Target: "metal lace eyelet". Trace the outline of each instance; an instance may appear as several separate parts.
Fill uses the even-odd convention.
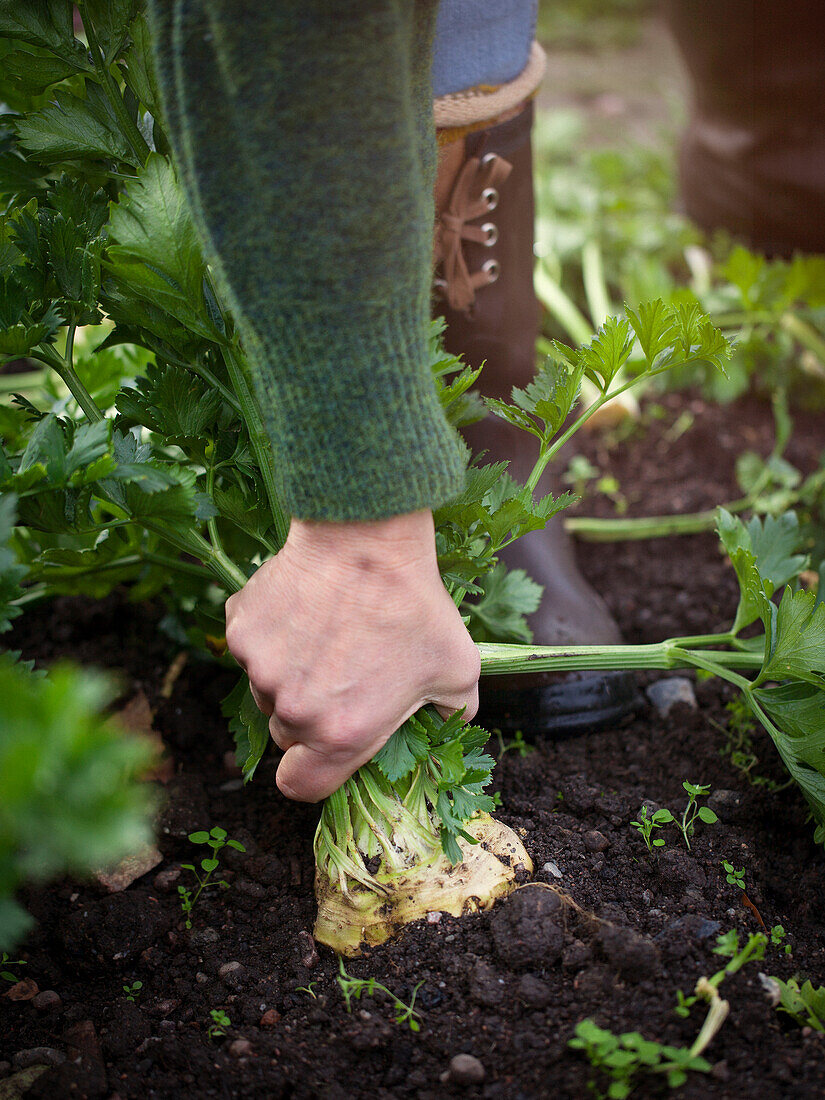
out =
[[[488,285],[497,281],[500,275],[501,267],[500,262],[494,259],[489,259],[482,265],[481,269],[487,276]]]
[[[481,226],[481,230],[486,236],[483,243],[485,247],[492,247],[497,243],[499,235],[497,226],[491,222],[486,222]]]
[[[480,163],[482,167],[495,163],[499,158],[498,154],[492,153],[488,153],[483,156]]]
[[[488,211],[494,211],[498,205],[499,199],[499,193],[496,188],[489,187],[482,190],[482,199],[486,204]]]

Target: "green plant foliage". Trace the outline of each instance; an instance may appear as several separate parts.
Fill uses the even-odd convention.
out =
[[[102,868],[149,841],[150,788],[138,782],[139,773],[150,762],[150,748],[138,738],[123,736],[99,713],[110,692],[101,677],[67,668],[55,668],[48,678],[37,676],[0,658],[0,947],[8,949],[20,940],[33,921],[13,897],[23,883],[44,881],[63,873],[81,874]]]
[[[815,988],[809,979],[800,985],[797,979],[792,978],[785,982],[777,978],[769,979],[778,986],[780,993],[780,1002],[777,1008],[789,1015],[801,1026],[807,1026],[818,1032],[825,1032],[825,985]]]

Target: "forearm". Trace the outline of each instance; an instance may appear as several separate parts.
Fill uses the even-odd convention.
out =
[[[383,0],[369,4],[293,2],[267,6],[233,0],[150,0],[161,82],[178,163],[209,256],[239,321],[258,384],[290,512],[303,517],[340,520],[376,518],[436,505],[460,489],[463,466],[461,447],[442,416],[429,373],[427,351],[434,159],[429,81],[429,45],[436,3]]]

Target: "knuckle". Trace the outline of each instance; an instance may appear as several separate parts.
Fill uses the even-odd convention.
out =
[[[312,724],[316,716],[314,707],[306,696],[293,690],[283,687],[275,693],[275,704],[274,713],[280,723],[287,727],[304,727]]]

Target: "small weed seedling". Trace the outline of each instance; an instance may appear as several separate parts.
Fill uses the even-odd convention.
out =
[[[514,751],[523,758],[535,751],[534,746],[527,743],[521,730],[516,731],[512,740],[506,743],[500,730],[495,730],[499,746],[499,753],[498,758],[500,761],[507,752]]]
[[[295,992],[304,992],[313,999],[317,1000],[317,995],[313,988],[319,983],[315,982],[311,982],[306,986],[300,987],[296,987]]]
[[[211,1023],[207,1030],[208,1037],[213,1040],[222,1037],[226,1034],[226,1029],[231,1026],[231,1020],[227,1013],[220,1009],[212,1009],[210,1012]]]
[[[592,1019],[585,1019],[576,1026],[574,1038],[569,1040],[568,1047],[583,1051],[591,1065],[608,1076],[611,1080],[607,1093],[599,1093],[592,1081],[590,1085],[592,1091],[603,1100],[623,1100],[630,1095],[636,1084],[636,1078],[641,1072],[665,1076],[669,1087],[677,1088],[686,1082],[688,1071],[707,1073],[711,1070],[710,1064],[701,1057],[697,1048],[699,1040],[690,1048],[678,1048],[647,1040],[637,1031],[618,1035],[598,1027]]]
[[[653,830],[661,828],[666,824],[675,821],[672,813],[666,809],[658,809],[651,816],[647,805],[643,805],[639,813],[639,821],[631,821],[631,826],[635,827],[644,840],[650,853],[653,854],[653,848],[663,847],[666,843],[663,837],[652,838]]]
[[[389,989],[374,978],[362,979],[351,977],[346,971],[343,960],[339,957],[339,967],[340,973],[337,980],[346,1004],[346,1012],[352,1012],[352,999],[359,1000],[363,996],[372,996],[378,991],[389,997],[395,1008],[394,1019],[397,1024],[407,1024],[411,1031],[416,1032],[420,1031],[420,1025],[416,1017],[421,1016],[414,1008],[417,993],[423,981],[414,987],[409,1005],[394,995]]]
[[[129,984],[124,984],[122,987],[126,1000],[134,1003],[139,996],[143,986],[142,981],[136,980]]]
[[[0,978],[11,983],[16,984],[21,978],[6,967],[10,966],[18,967],[27,965],[26,961],[21,959],[13,960],[5,951],[0,958],[0,964],[3,968],[0,972]]]
[[[691,851],[690,838],[694,832],[696,818],[707,824],[717,823],[718,818],[715,812],[706,806],[697,804],[700,797],[706,797],[710,789],[710,785],[694,784],[684,780],[682,785],[688,795],[688,802],[680,822],[677,818],[675,822],[682,835],[688,851]]]
[[[217,826],[208,831],[197,831],[189,834],[188,838],[193,844],[209,846],[212,850],[212,855],[201,860],[200,867],[204,874],[200,873],[193,864],[181,864],[182,869],[192,871],[198,884],[194,891],[182,885],[178,886],[181,908],[185,918],[186,929],[192,928],[191,914],[200,896],[206,888],[216,886],[223,889],[228,888],[228,883],[224,880],[211,879],[219,864],[219,853],[226,846],[243,853],[247,850],[239,841],[228,838],[226,831]]]
[[[736,870],[730,861],[723,859],[721,864],[726,874],[726,880],[729,884],[737,887],[745,892],[745,883],[744,878],[745,872],[744,868]]]
[[[787,934],[783,926],[779,924],[772,926],[769,933],[772,946],[779,948],[784,953],[789,955],[792,954],[792,948],[790,943],[784,942]]]

